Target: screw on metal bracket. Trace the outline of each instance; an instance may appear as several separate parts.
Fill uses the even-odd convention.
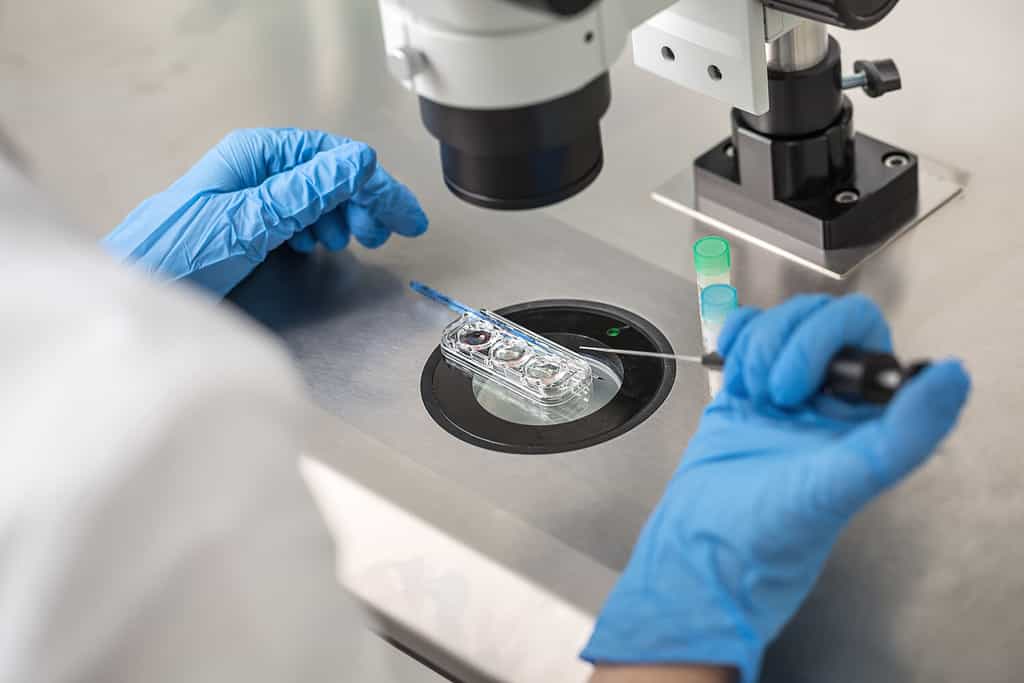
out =
[[[834,197],[835,202],[842,205],[849,205],[857,203],[860,199],[860,194],[855,190],[845,190],[837,193]]]
[[[911,164],[911,159],[907,155],[900,153],[890,153],[883,158],[883,163],[886,168],[901,168]]]
[[[868,82],[867,76],[864,72],[851,75],[843,76],[842,81],[842,89],[845,90],[853,89],[867,86]]]

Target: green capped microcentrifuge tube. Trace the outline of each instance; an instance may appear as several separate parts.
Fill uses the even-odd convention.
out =
[[[697,241],[693,246],[694,264],[698,288],[701,292],[705,287],[716,284],[731,285],[731,252],[729,242],[724,238],[717,236],[708,236]]]
[[[723,284],[711,284],[704,288],[701,293],[700,319],[703,345],[706,353],[718,352],[718,338],[728,318],[738,307],[738,297],[736,289],[729,285]],[[712,398],[720,391],[722,384],[722,373],[714,372],[709,374],[709,387]]]
[[[702,339],[704,347],[706,353],[712,353],[717,351],[717,339],[730,314],[738,308],[738,297],[736,289],[729,285],[719,284],[713,284],[703,289],[701,293],[701,317]]]

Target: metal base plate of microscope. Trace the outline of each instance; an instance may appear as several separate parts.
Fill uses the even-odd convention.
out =
[[[916,210],[901,226],[876,242],[863,246],[826,250],[797,238],[791,234],[802,229],[800,225],[786,225],[778,223],[778,218],[756,217],[723,204],[719,196],[710,197],[705,191],[698,197],[694,167],[686,168],[651,193],[654,200],[668,207],[681,212],[706,225],[752,243],[807,268],[837,280],[844,279],[866,261],[962,193],[966,178],[965,174],[919,157],[919,197]]]

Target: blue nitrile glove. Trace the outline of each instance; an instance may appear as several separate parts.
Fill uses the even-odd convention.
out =
[[[378,166],[375,151],[363,143],[321,132],[290,129],[257,129],[232,132],[169,189],[145,201],[103,241],[108,250],[126,260],[138,262],[148,270],[168,279],[188,279],[221,296],[230,291],[275,249],[286,241],[299,252],[312,252],[318,242],[333,251],[345,248],[351,236],[368,248],[380,247],[393,232],[411,238],[427,230],[428,220],[411,191]]]
[[[719,340],[725,360],[725,389],[708,408],[680,466],[643,531],[627,567],[603,609],[583,657],[591,662],[615,664],[716,664],[737,667],[745,683],[756,681],[764,651],[811,590],[839,533],[859,509],[924,462],[954,426],[969,393],[969,378],[958,361],[939,362],[909,382],[886,409],[851,405],[818,393],[830,359],[844,346],[891,352],[890,332],[877,306],[858,294],[839,299],[805,295],[769,311],[741,310],[730,319]]]

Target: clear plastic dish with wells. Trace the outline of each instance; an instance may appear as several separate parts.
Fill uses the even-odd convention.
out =
[[[466,313],[445,328],[440,347],[443,355],[450,363],[486,380],[492,381],[519,396],[546,407],[560,406],[574,400],[588,400],[593,386],[593,368],[584,357],[556,343],[539,336],[494,313],[481,311],[482,317]]]

